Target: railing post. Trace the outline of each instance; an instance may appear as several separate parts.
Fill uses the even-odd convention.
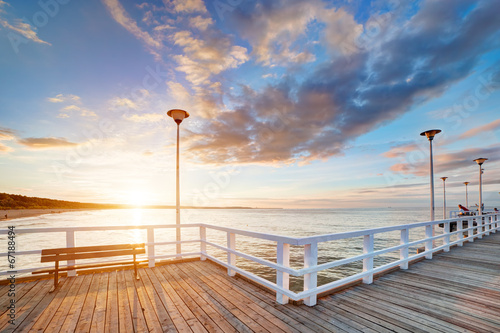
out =
[[[304,268],[312,267],[317,265],[318,250],[318,246],[316,242],[309,244],[305,244],[304,249]],[[312,273],[304,274],[304,291],[313,289],[317,287],[317,272]],[[315,294],[304,299],[304,303],[308,306],[312,306],[316,305],[317,301],[317,295]]]
[[[75,247],[75,232],[71,230],[72,231],[66,231],[66,248]],[[75,270],[71,270],[67,272],[68,277],[69,276],[76,276],[76,272]],[[68,266],[74,266],[75,264],[75,260],[68,260],[67,263]]]
[[[479,240],[480,238],[481,240],[483,236],[482,233],[484,231],[483,220],[483,215],[479,215],[477,219],[478,222],[477,223],[478,229],[477,227],[478,232],[477,232]]]
[[[234,251],[236,247],[235,244],[235,234],[233,233],[229,233],[228,231],[227,236],[227,248]],[[233,266],[237,265],[236,264],[236,255],[232,253],[228,252],[227,253],[227,261],[228,265]],[[235,276],[236,272],[235,271],[228,268],[228,275],[231,276]]]
[[[463,240],[464,236],[462,231],[463,229],[463,220],[459,219],[457,222],[457,232],[458,230],[457,236],[457,240],[459,241],[457,245],[459,246],[463,246]]]
[[[486,226],[485,224],[486,235],[490,235],[491,226],[490,222],[491,224],[491,216],[487,215],[485,218],[485,222]]]
[[[202,226],[200,226],[200,249],[201,255],[200,257],[202,261],[205,261],[206,259],[206,237],[206,227]]]
[[[400,241],[400,245],[404,245],[408,244],[409,240],[409,229],[403,229],[401,230]],[[410,247],[406,246],[400,249],[400,260],[404,260],[408,259],[409,253],[409,248]],[[400,269],[408,269],[409,265],[407,261],[404,263],[400,264]]]
[[[290,245],[279,241],[277,243],[277,264],[282,266],[289,267],[290,265]],[[276,280],[278,286],[284,289],[289,289],[289,274],[281,271],[277,270],[277,276]],[[281,293],[277,291],[276,299],[278,303],[283,304],[287,304],[289,298]]]
[[[449,243],[450,245],[450,232],[451,226],[450,222],[445,222],[444,225],[444,231],[445,235],[444,240],[444,245],[448,245],[442,249],[445,252],[449,252],[450,250]],[[458,220],[457,222],[457,229],[458,227]]]
[[[468,234],[469,242],[473,242],[474,238],[473,236],[474,234],[474,230],[473,225],[474,219],[472,218],[468,218]]]
[[[425,246],[425,251],[432,251],[433,247],[433,240],[429,240],[433,235],[433,225],[426,225],[425,230],[425,235],[426,239]],[[427,259],[432,259],[433,254],[434,253],[430,252],[424,257]]]
[[[374,247],[374,238],[373,234],[369,234],[371,235],[365,235],[363,239],[363,254],[373,253]],[[373,269],[373,256],[369,256],[371,257],[365,258],[363,260],[363,272],[372,271]],[[368,284],[374,283],[373,282],[373,273],[363,277],[363,283]]]
[[[148,229],[147,227],[147,232],[148,252],[148,265],[150,268],[155,267],[155,248],[154,244],[155,240],[154,233],[154,228],[150,227]]]

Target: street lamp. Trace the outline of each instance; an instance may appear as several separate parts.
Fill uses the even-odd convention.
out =
[[[440,179],[444,180],[443,181],[443,219],[446,219],[446,195],[445,186],[445,182],[448,177],[441,177]]]
[[[177,225],[176,232],[176,241],[178,242],[176,245],[176,253],[179,254],[181,253],[181,246],[180,241],[181,241],[180,218],[180,192],[179,169],[179,126],[184,119],[189,117],[189,113],[186,111],[178,109],[172,109],[167,112],[167,115],[173,118],[177,125],[177,143],[176,166],[176,227]]]
[[[432,130],[428,130],[419,134],[422,136],[426,136],[428,138],[430,145],[430,196],[431,194],[430,203],[430,215],[431,221],[434,221],[435,217],[434,213],[435,209],[434,202],[434,188],[433,167],[433,157],[432,142],[435,135],[441,132],[442,131],[438,129],[434,129]],[[434,235],[434,230],[433,233]]]
[[[466,187],[466,206],[467,210],[469,208],[468,201],[468,192],[467,185],[470,183],[468,182],[464,182],[464,183]]]
[[[482,215],[483,210],[482,205],[482,172],[483,174],[482,164],[487,160],[489,160],[486,158],[479,158],[474,160],[479,166],[479,215]]]

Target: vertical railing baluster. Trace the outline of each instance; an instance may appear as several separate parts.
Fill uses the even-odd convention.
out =
[[[282,266],[289,267],[290,265],[290,245],[279,241],[277,243],[277,264]],[[281,271],[277,270],[277,276],[276,280],[278,286],[284,289],[289,290],[289,274]],[[288,304],[288,297],[281,293],[277,291],[276,299],[278,303],[283,304]]]
[[[312,267],[317,265],[318,253],[318,246],[317,242],[309,244],[305,244],[304,249],[304,268]],[[313,289],[317,287],[317,272],[312,273],[304,274],[304,291]],[[307,306],[312,306],[316,305],[317,299],[317,295],[315,294],[304,299],[304,304],[309,305]]]
[[[147,230],[147,234],[148,252],[148,267],[151,267],[149,268],[155,267],[155,248],[154,244],[155,240],[154,234],[155,232],[154,228],[148,226]]]
[[[469,242],[473,242],[474,240],[474,228],[473,226],[474,220],[473,218],[469,218],[467,219],[468,223],[468,234]]]
[[[463,242],[464,236],[462,231],[463,229],[463,220],[459,219],[458,221],[457,219],[457,241],[459,241],[457,245],[459,246],[463,246],[464,240]]]
[[[426,225],[425,228],[425,235],[426,239],[425,244],[425,251],[428,252],[425,257],[427,259],[432,259],[433,255],[433,253],[431,252],[433,248],[433,240],[429,239],[433,237],[433,225]]]
[[[227,235],[227,248],[231,250],[235,251],[236,246],[235,245],[235,234],[233,233],[228,232]],[[227,262],[229,266],[236,266],[236,255],[228,251],[227,254]],[[235,276],[236,272],[230,268],[228,268],[228,275],[231,276]]]
[[[401,230],[400,241],[400,245],[404,245],[408,244],[409,240],[409,229],[403,229]],[[406,246],[400,249],[400,260],[407,260],[409,256],[409,248],[410,247]],[[408,261],[405,262],[400,264],[400,268],[403,269],[408,269]]]
[[[71,230],[67,230],[69,231],[66,231],[66,248],[75,247],[75,232]],[[67,272],[68,276],[76,276],[76,272],[75,270],[71,270]],[[67,263],[68,266],[74,266],[76,262],[75,260],[68,260]]]
[[[369,234],[371,235],[365,235],[363,239],[363,254],[366,254],[373,253],[374,247],[374,238],[373,234]],[[365,258],[363,260],[363,272],[373,271],[373,264],[374,260],[373,256],[369,256],[371,257]],[[363,283],[368,284],[374,283],[373,282],[373,273],[363,277]]]
[[[491,225],[491,215],[490,217],[489,215],[485,217],[486,228],[485,226],[485,228],[487,232],[486,235],[490,235]]]
[[[477,219],[477,226],[478,226],[477,230],[478,238],[481,239],[482,239],[483,236],[482,233],[484,231],[483,216],[484,215],[479,215]]]
[[[450,232],[451,226],[450,222],[445,222],[444,225],[444,234],[445,232],[444,241],[444,245],[448,245],[443,248],[444,253],[445,252],[449,252],[450,248],[449,243],[450,245]],[[458,221],[457,224],[458,226]]]
[[[200,257],[202,261],[205,261],[206,259],[206,227],[204,226],[200,226],[200,249],[201,255]]]

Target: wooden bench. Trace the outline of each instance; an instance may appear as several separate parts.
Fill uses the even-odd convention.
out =
[[[58,274],[62,271],[68,271],[82,269],[108,267],[121,265],[121,266],[134,264],[135,277],[138,279],[137,265],[138,263],[136,256],[140,254],[145,254],[145,243],[140,244],[123,244],[115,245],[93,246],[47,249],[42,249],[41,262],[55,262],[55,268],[53,269],[35,271],[33,274],[52,273],[54,274],[54,286],[51,291],[56,290],[58,283]],[[65,267],[59,267],[59,262],[86,259],[90,259],[121,256],[125,256],[128,255],[133,255],[133,261],[109,262],[95,263],[69,266]]]

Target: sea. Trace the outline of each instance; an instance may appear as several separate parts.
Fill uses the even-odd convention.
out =
[[[343,209],[181,209],[181,224],[201,223],[278,235],[299,237],[352,231],[420,222],[429,220],[429,208],[348,208]],[[50,214],[2,222],[3,227],[15,226],[15,230],[27,228],[42,228],[71,227],[156,225],[175,224],[175,209],[142,209],[99,210],[79,211]],[[76,246],[100,245],[147,242],[146,230],[137,230],[76,232]],[[362,254],[363,237],[349,239],[320,243],[318,260],[319,264]],[[66,237],[63,231],[40,234],[16,234],[16,252],[51,248],[66,247]],[[236,250],[260,258],[276,263],[276,242],[236,235]],[[319,285],[340,279],[362,271],[362,261],[357,262],[322,271],[318,275]],[[243,258],[236,258],[238,267],[271,281],[276,280],[276,270]],[[398,245],[400,241],[400,231],[375,235],[375,250]],[[16,269],[40,267],[46,265],[40,263],[40,254],[16,256]],[[290,266],[297,269],[303,267],[304,246],[291,246]],[[156,229],[155,234],[155,242],[167,242],[175,240],[175,229]],[[207,240],[225,247],[227,240],[227,233],[208,229]],[[394,261],[399,259],[399,250],[375,258],[375,267]],[[195,228],[182,228],[182,240],[199,240],[199,230]],[[164,255],[175,254],[175,245],[160,245],[155,247],[156,255]],[[207,253],[226,262],[226,253],[207,244]],[[200,252],[200,242],[194,243],[182,244],[182,253]],[[291,290],[298,291],[302,290],[303,281],[301,277],[290,277]],[[410,230],[410,241],[424,238],[424,228],[416,228]],[[9,271],[7,257],[0,257],[0,271]],[[0,246],[7,252],[7,235],[0,235]],[[415,253],[421,245],[410,248],[410,255]],[[438,234],[442,232],[442,228],[436,228]]]

